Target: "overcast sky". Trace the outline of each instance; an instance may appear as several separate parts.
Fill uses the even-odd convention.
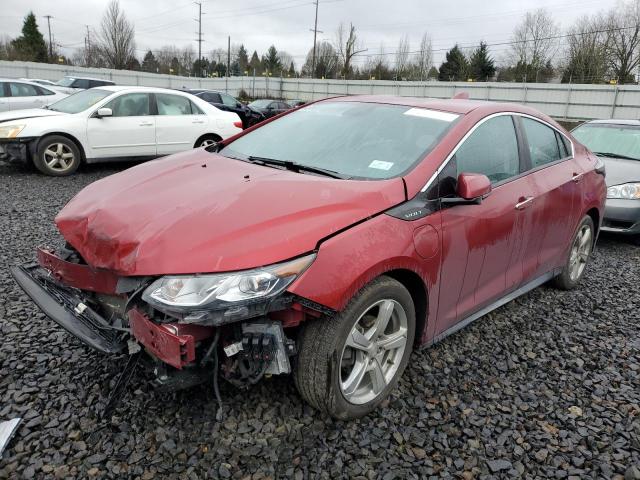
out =
[[[443,60],[444,52],[456,42],[463,46],[474,45],[483,40],[490,44],[508,41],[515,26],[526,11],[545,6],[565,28],[581,15],[595,13],[613,6],[614,0],[386,0],[320,0],[318,18],[319,40],[334,40],[336,29],[340,22],[354,23],[363,47],[368,50],[358,59],[363,64],[367,55],[378,54],[382,43],[386,52],[394,52],[401,36],[408,35],[412,50],[417,50],[421,37],[425,31],[431,35],[436,65]],[[298,69],[313,44],[313,24],[315,7],[312,0],[202,0],[204,53],[218,47],[226,47],[229,34],[233,45],[243,43],[251,55],[255,48],[260,56],[271,44],[293,55]],[[83,45],[87,24],[92,31],[98,31],[107,0],[24,0],[16,3],[4,0],[0,14],[0,33],[14,37],[20,34],[23,17],[30,9],[36,14],[41,31],[47,36],[46,15],[52,15],[51,26],[55,41],[64,55],[70,55],[74,48]],[[121,6],[135,26],[138,58],[142,58],[146,50],[173,44],[181,47],[192,44],[197,53],[197,18],[198,6],[191,1],[172,0],[121,0]],[[494,58],[501,59],[509,46],[490,46]]]

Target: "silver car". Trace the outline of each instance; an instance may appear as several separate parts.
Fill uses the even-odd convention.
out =
[[[640,235],[640,120],[595,120],[583,124],[572,131],[577,140],[587,147],[604,162],[606,170],[607,198],[602,230],[623,234]]]
[[[14,79],[8,79],[0,78],[0,112],[37,108],[41,108],[58,101],[68,96],[68,94],[29,81]]]

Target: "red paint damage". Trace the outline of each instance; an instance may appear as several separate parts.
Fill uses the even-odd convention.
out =
[[[231,271],[252,268],[285,260],[314,250],[321,239],[405,200],[404,186],[401,178],[369,182],[331,179],[264,167],[197,150],[144,164],[93,183],[80,192],[56,217],[56,223],[63,236],[92,267],[111,270],[125,276]]]

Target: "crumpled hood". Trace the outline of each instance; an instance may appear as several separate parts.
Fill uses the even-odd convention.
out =
[[[276,263],[314,250],[321,239],[405,200],[402,178],[380,181],[351,181],[285,171],[230,159],[201,150],[194,150],[146,163],[98,181],[85,188],[64,207],[55,220],[60,232],[91,266],[113,270],[122,275],[149,275],[233,271]]]
[[[18,120],[28,118],[42,117],[60,115],[67,115],[66,113],[60,112],[55,111],[42,108],[36,109],[28,109],[8,111],[0,113],[0,123],[5,122]]]
[[[600,157],[600,158],[605,164],[606,174],[605,179],[607,186],[619,185],[621,184],[635,182],[640,182],[640,161],[635,160],[621,159],[616,158]]]

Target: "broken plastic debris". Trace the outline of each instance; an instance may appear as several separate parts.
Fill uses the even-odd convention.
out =
[[[16,431],[18,426],[22,419],[20,418],[16,418],[11,420],[0,422],[0,455],[1,455]]]

